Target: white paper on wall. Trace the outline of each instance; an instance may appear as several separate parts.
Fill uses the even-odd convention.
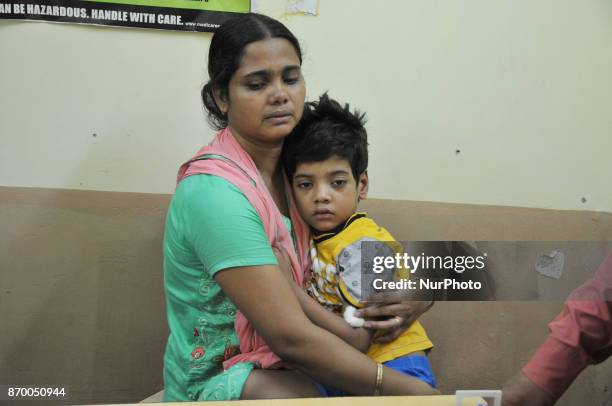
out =
[[[562,275],[563,271],[564,263],[565,256],[563,252],[559,250],[555,250],[548,254],[544,254],[539,257],[535,266],[537,272],[545,276],[556,279],[560,279]]]
[[[286,12],[289,14],[299,14],[318,15],[318,0],[289,0],[287,4]]]

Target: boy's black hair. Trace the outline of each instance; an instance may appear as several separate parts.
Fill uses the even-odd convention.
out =
[[[365,114],[356,110],[351,112],[349,104],[342,106],[325,93],[317,101],[305,103],[304,114],[300,122],[285,141],[283,149],[282,160],[289,180],[292,180],[298,164],[308,162],[319,162],[336,155],[349,161],[354,179],[358,182],[360,176],[368,167],[367,134],[364,126],[366,121]]]

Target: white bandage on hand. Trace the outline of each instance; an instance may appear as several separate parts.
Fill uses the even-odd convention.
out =
[[[347,323],[353,327],[363,327],[364,323],[365,323],[365,319],[355,316],[355,312],[358,310],[354,307],[349,305],[347,305],[344,310],[343,315],[344,318]]]

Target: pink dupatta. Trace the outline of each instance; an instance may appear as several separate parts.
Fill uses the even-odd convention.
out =
[[[282,216],[263,181],[255,164],[250,156],[239,144],[229,129],[225,128],[219,132],[210,144],[204,147],[190,160],[180,167],[177,178],[177,185],[183,179],[191,175],[202,174],[215,175],[225,179],[241,190],[258,213],[271,246],[284,251],[290,259],[294,279],[299,286],[303,286],[305,274],[309,268],[309,259],[308,248],[309,230],[297,211],[286,179],[285,183],[290,206],[290,215],[296,239],[295,248],[292,239],[285,225]],[[226,370],[239,362],[255,362],[265,369],[282,368],[282,360],[271,350],[242,313],[238,310],[235,320],[235,330],[240,343],[240,353],[225,361],[223,365]]]

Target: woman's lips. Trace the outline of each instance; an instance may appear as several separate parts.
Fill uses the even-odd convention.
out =
[[[276,112],[278,113],[273,113],[264,117],[265,120],[270,122],[274,124],[284,124],[288,122],[292,119],[293,115],[292,113],[288,112]]]

